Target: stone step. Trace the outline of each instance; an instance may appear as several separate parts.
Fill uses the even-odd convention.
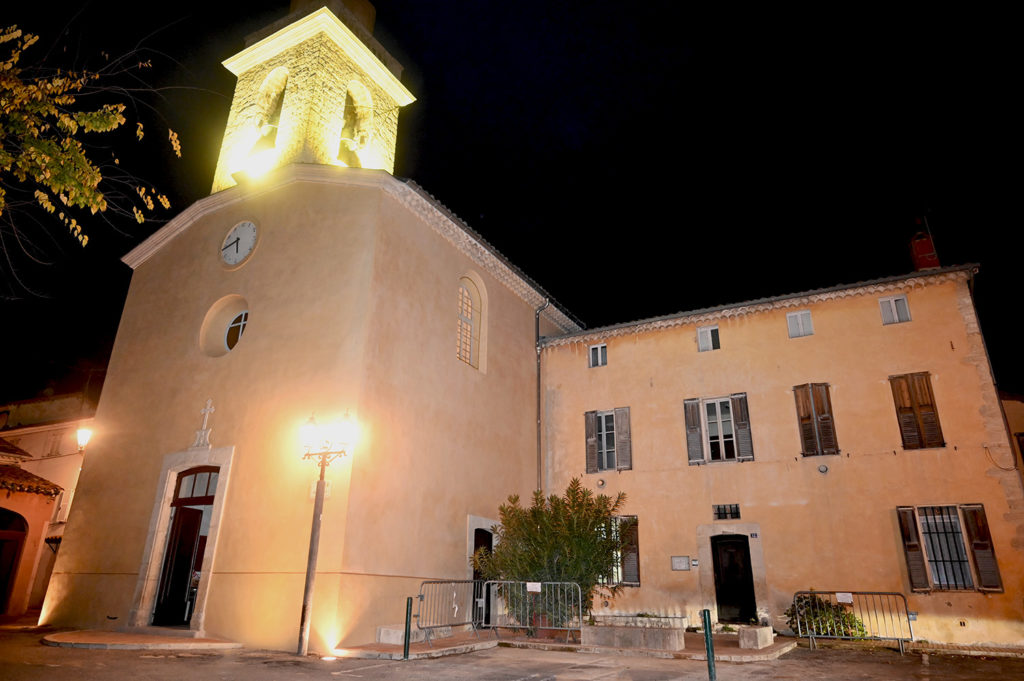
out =
[[[382,625],[377,627],[376,642],[385,644],[404,645],[404,624],[397,624],[395,625]],[[452,631],[451,627],[441,627],[431,630],[431,638],[435,639],[448,638],[452,636]],[[410,631],[410,643],[418,643],[426,640],[426,632],[413,626]]]

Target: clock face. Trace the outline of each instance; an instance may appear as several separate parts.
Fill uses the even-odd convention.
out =
[[[232,266],[240,264],[245,261],[254,250],[257,240],[258,233],[255,224],[249,221],[243,221],[233,227],[226,236],[219,254],[226,265]]]

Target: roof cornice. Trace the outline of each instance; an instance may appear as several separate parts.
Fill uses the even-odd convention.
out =
[[[398,79],[362,42],[350,29],[327,8],[321,8],[248,47],[223,62],[224,66],[237,76],[264,62],[270,57],[322,33],[332,41],[401,107],[414,102],[416,98],[404,87]]]
[[[347,168],[315,164],[291,164],[276,170],[257,181],[239,184],[195,202],[123,257],[122,261],[135,270],[174,238],[198,220],[229,205],[297,183],[309,183],[376,188],[383,191],[410,211],[477,265],[486,271],[518,297],[535,309],[550,301],[550,296],[520,272],[483,239],[417,185],[397,179],[385,171]],[[540,315],[565,332],[576,332],[582,326],[552,302]]]
[[[689,325],[704,324],[723,319],[742,317],[775,310],[806,306],[815,303],[845,298],[910,290],[936,284],[970,279],[978,270],[978,264],[969,264],[925,272],[920,272],[791,294],[702,309],[597,328],[561,336],[546,337],[541,340],[541,346],[550,347],[574,343],[590,343],[614,337]]]

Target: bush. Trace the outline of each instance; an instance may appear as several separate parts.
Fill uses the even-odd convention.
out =
[[[831,636],[855,638],[868,638],[868,633],[861,619],[854,614],[845,604],[832,602],[813,594],[799,594],[794,599],[793,605],[783,613],[787,618],[787,623],[792,630],[799,635]],[[799,631],[797,624],[798,614],[801,627]]]
[[[493,553],[482,549],[473,556],[473,564],[486,579],[543,582],[574,582],[580,586],[584,613],[590,612],[594,596],[597,592],[613,597],[619,586],[602,583],[614,572],[623,544],[621,526],[617,525],[616,516],[627,498],[623,492],[614,498],[604,495],[595,495],[576,478],[570,482],[563,496],[553,495],[546,497],[539,491],[534,492],[531,507],[522,507],[518,495],[512,495],[499,509],[500,525],[494,527],[495,545]],[[521,598],[512,594],[511,599]]]

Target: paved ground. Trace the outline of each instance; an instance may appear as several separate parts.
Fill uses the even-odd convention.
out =
[[[0,678],[4,681],[104,681],[130,679],[134,681],[178,681],[188,679],[227,681],[250,681],[359,679],[365,681],[685,681],[708,679],[705,662],[515,649],[500,647],[459,656],[407,662],[346,659],[325,662],[314,658],[300,659],[285,653],[240,649],[224,651],[158,651],[91,650],[42,646],[39,642],[46,629],[0,628]],[[1024,679],[1024,659],[909,654],[902,657],[892,650],[798,649],[775,661],[743,664],[717,663],[719,681],[891,679],[920,681]]]

